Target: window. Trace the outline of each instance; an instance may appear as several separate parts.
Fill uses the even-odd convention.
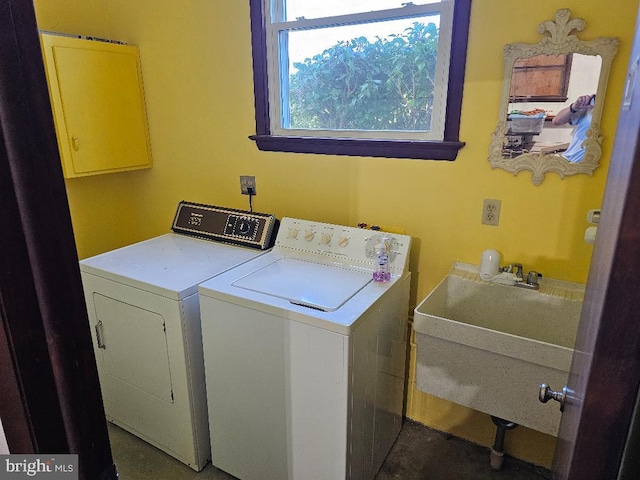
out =
[[[251,0],[252,33],[256,111],[256,135],[252,136],[261,150],[428,159],[455,159],[458,150],[464,145],[458,138],[470,0],[418,0],[402,4],[396,0]]]

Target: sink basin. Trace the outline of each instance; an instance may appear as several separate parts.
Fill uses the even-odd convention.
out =
[[[538,399],[539,385],[544,382],[559,391],[567,382],[584,294],[584,285],[541,277],[539,291],[481,281],[476,266],[456,262],[446,278],[415,308],[414,327],[416,338],[416,386],[422,391],[557,437],[560,418],[559,406],[540,403]]]

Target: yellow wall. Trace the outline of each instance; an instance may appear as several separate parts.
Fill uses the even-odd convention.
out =
[[[350,225],[362,222],[402,227],[412,238],[412,307],[431,290],[455,261],[478,263],[482,250],[492,247],[502,251],[506,262],[517,261],[550,277],[585,282],[592,250],[583,240],[586,211],[601,204],[639,0],[602,3],[597,0],[537,0],[534,8],[529,0],[473,0],[460,138],[467,143],[454,162],[362,158],[259,152],[247,136],[255,132],[248,2],[149,0],[35,0],[40,29],[108,37],[140,46],[154,162],[154,169],[66,181],[80,258],[167,232],[178,201],[182,199],[247,209],[247,198],[239,194],[239,174],[256,175],[258,193],[253,208],[264,212]],[[583,175],[562,179],[550,173],[541,186],[534,187],[527,171],[514,176],[501,170],[492,170],[486,160],[491,134],[497,122],[502,83],[502,46],[517,41],[536,43],[541,39],[535,28],[542,21],[554,18],[557,8],[571,8],[573,16],[585,18],[587,27],[580,37],[619,36],[622,42],[612,68],[602,124],[605,139],[601,166],[592,177]],[[494,427],[488,416],[417,392],[410,376],[407,416],[487,446],[493,442]],[[555,439],[520,427],[507,433],[507,452],[542,465],[550,465]],[[480,225],[483,198],[502,199],[500,227]]]

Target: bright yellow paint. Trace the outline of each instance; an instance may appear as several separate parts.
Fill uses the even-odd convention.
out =
[[[638,8],[638,0],[608,2],[605,7],[599,0],[473,0],[460,136],[466,143],[455,162],[381,159],[259,152],[247,136],[255,132],[249,14],[248,2],[149,0],[35,0],[39,24],[43,29],[107,36],[140,46],[154,163],[153,170],[66,181],[80,257],[84,257],[168,231],[178,201],[183,199],[247,209],[247,197],[240,196],[239,175],[256,175],[258,193],[253,205],[259,211],[349,225],[360,223],[388,225],[405,230],[413,239],[410,267],[413,273],[411,301],[414,306],[437,284],[456,260],[478,264],[482,250],[496,247],[508,262],[516,260],[550,277],[585,282],[593,247],[583,242],[587,211],[601,205]],[[602,124],[604,139],[602,164],[592,176],[559,177],[552,173],[536,188],[525,171],[515,176],[500,170],[492,170],[486,160],[492,132],[497,122],[503,75],[502,45],[518,41],[536,43],[541,39],[535,28],[541,21],[553,19],[558,8],[571,8],[573,16],[586,19],[587,28],[579,37],[616,36],[622,38],[618,54],[613,63]],[[493,442],[493,425],[487,416],[426,395],[415,389],[411,374],[407,416],[424,423],[488,446]],[[507,453],[544,465],[550,465],[554,443],[553,438],[520,427],[507,433]],[[493,227],[480,224],[483,198],[502,199],[500,226]]]

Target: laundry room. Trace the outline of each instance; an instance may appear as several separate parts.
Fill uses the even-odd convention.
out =
[[[501,252],[503,264],[522,264],[526,271],[542,272],[542,278],[585,284],[590,266],[594,244],[584,241],[588,212],[601,208],[635,29],[638,0],[603,3],[595,0],[550,0],[528,1],[472,0],[459,125],[459,141],[464,143],[453,159],[395,158],[391,155],[377,156],[262,151],[256,144],[256,119],[250,2],[198,0],[34,0],[39,30],[120,41],[138,48],[151,160],[149,168],[64,179],[79,260],[169,233],[180,201],[187,201],[328,224],[354,227],[365,224],[410,240],[407,263],[409,326],[414,320],[414,309],[434,290],[456,262],[479,266],[483,252],[490,248]],[[570,9],[571,18],[583,18],[586,26],[579,38],[615,37],[620,40],[603,88],[607,98],[600,106],[601,154],[593,171],[562,175],[551,167],[540,179],[529,169],[510,171],[489,160],[494,131],[500,120],[505,74],[504,46],[516,42],[539,43],[538,23],[555,19],[559,9]],[[425,392],[416,385],[416,333],[410,328],[403,416],[418,423],[489,448],[493,444],[497,429],[489,414]],[[521,426],[506,433],[508,455],[551,469],[557,440],[554,435]],[[499,202],[497,226],[483,223],[487,200]],[[251,195],[242,195],[240,176],[253,176]]]

